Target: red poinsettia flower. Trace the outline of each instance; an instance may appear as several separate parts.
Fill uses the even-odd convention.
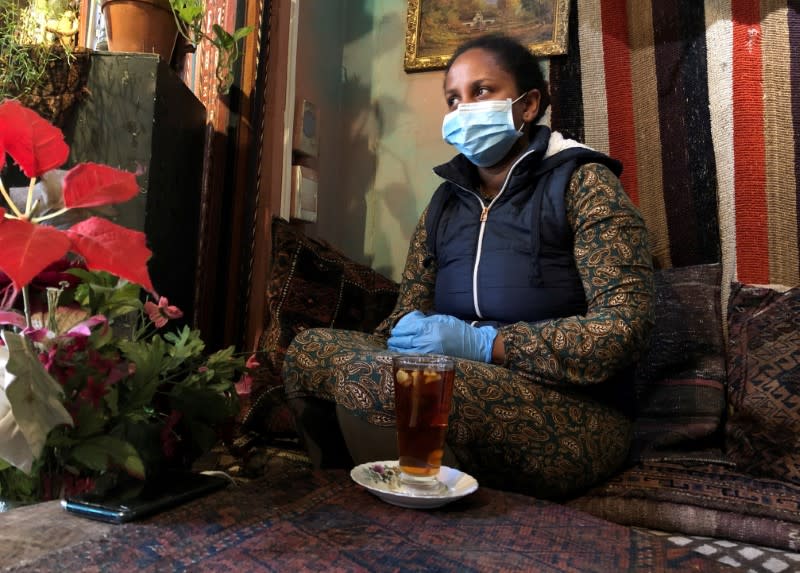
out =
[[[47,266],[64,256],[70,248],[71,244],[69,237],[55,228],[42,225],[36,225],[28,221],[13,219],[5,219],[0,225],[0,242],[3,246],[0,256],[0,267],[11,279],[18,288],[26,285]]]
[[[50,287],[56,288],[65,283],[69,286],[73,286],[81,281],[75,275],[65,272],[71,269],[87,269],[83,261],[71,260],[65,257],[54,262],[49,265],[41,272],[35,276],[29,284],[32,289],[45,290]],[[11,283],[11,279],[4,273],[0,270],[0,290]]]
[[[98,217],[88,218],[65,231],[39,224],[47,217],[35,218],[15,205],[0,187],[12,213],[0,209],[0,268],[11,280],[16,290],[26,286],[46,267],[71,252],[81,257],[90,270],[109,272],[154,292],[146,263],[153,253],[146,247],[146,235]],[[0,168],[4,164],[6,152],[12,157],[27,176],[34,178],[62,165],[68,157],[69,149],[60,130],[14,100],[5,100],[0,105]],[[139,193],[135,174],[95,163],[83,163],[72,168],[64,176],[62,188],[65,208],[90,207],[127,201]]]
[[[92,217],[74,225],[64,233],[72,240],[72,250],[82,256],[90,270],[102,270],[141,285],[149,291],[154,292],[147,267],[147,261],[153,253],[146,246],[146,238],[144,233],[131,230],[99,217]],[[0,227],[0,236],[2,236],[2,227]]]
[[[73,287],[81,281],[78,277],[65,271],[72,269],[86,269],[86,265],[81,261],[62,258],[49,265],[41,272],[34,277],[29,284],[31,291],[45,291],[49,288]],[[11,309],[18,293],[10,277],[0,270],[0,309]],[[37,301],[31,300],[31,311],[37,311]],[[2,317],[4,312],[0,310],[0,325],[4,324]]]
[[[10,155],[20,167],[25,175],[30,178],[37,177],[50,170],[60,167],[68,158],[69,148],[60,129],[52,125],[35,112],[25,107],[16,100],[4,100],[0,106],[0,153],[0,169],[5,165],[5,152]]]
[[[64,205],[68,208],[82,207],[87,208],[126,201],[133,198],[138,192],[135,174],[118,170],[105,165],[86,162],[76,166],[65,174],[63,182]]]

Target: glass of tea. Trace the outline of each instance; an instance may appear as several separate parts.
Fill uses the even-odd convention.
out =
[[[424,495],[437,495],[447,488],[437,478],[441,466],[452,398],[455,370],[453,359],[445,356],[428,354],[424,355],[408,354],[393,357],[394,384],[400,476],[400,482],[415,494]]]

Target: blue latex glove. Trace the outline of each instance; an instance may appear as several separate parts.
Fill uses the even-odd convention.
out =
[[[428,316],[419,311],[412,311],[401,318],[392,330],[387,345],[389,350],[404,353],[435,353],[477,361],[491,362],[493,345],[498,330],[492,326],[475,327],[455,317],[441,314]]]

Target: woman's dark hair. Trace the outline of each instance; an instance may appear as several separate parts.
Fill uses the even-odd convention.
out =
[[[466,51],[473,49],[481,49],[493,54],[499,66],[514,77],[518,88],[521,93],[536,89],[540,94],[540,104],[537,114],[532,123],[536,123],[543,115],[550,103],[549,89],[537,58],[523,45],[516,40],[507,36],[499,34],[490,34],[480,36],[462,43],[453,54],[449,60],[445,69],[446,76],[455,60]]]

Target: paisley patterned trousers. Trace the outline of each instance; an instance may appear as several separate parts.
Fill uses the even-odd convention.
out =
[[[575,494],[608,477],[624,463],[630,443],[631,423],[624,415],[576,392],[564,390],[562,386],[537,384],[503,367],[456,358],[456,375],[447,442],[457,459],[459,468],[475,477],[482,485],[530,494],[542,498],[561,499]],[[283,366],[283,377],[288,399],[313,398],[338,405],[374,426],[389,427],[394,425],[394,401],[391,362],[392,353],[386,349],[385,339],[368,333],[330,329],[309,329],[297,335],[289,347]]]

